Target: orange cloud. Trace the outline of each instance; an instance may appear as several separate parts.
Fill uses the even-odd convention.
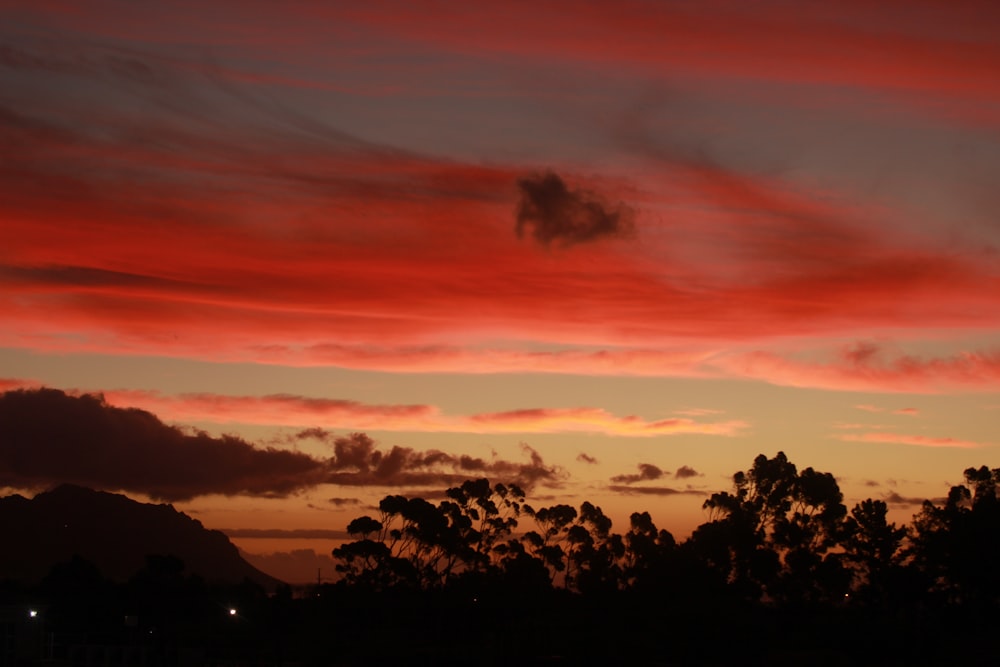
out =
[[[467,419],[473,429],[479,426],[490,432],[593,432],[630,437],[647,437],[659,435],[696,434],[732,436],[747,428],[748,423],[738,420],[719,422],[699,422],[686,418],[676,418],[654,421],[648,421],[635,416],[617,417],[602,409],[588,408],[571,408],[567,409],[533,409],[475,415]]]

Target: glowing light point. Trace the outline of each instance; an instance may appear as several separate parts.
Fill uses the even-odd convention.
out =
[[[237,610],[234,608],[230,608],[229,610],[229,614],[230,616],[234,616],[237,614]]]
[[[29,610],[28,614],[30,618],[36,618],[38,615],[38,611],[33,609]]]

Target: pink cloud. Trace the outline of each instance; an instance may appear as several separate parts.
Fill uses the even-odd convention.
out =
[[[749,427],[742,420],[702,421],[686,418],[647,420],[637,416],[617,416],[600,408],[537,408],[463,416],[443,414],[438,407],[427,405],[373,405],[347,400],[315,398],[284,394],[257,396],[233,396],[204,393],[171,395],[153,391],[111,390],[102,393],[109,404],[124,407],[137,407],[157,414],[172,421],[256,424],[300,427],[315,426],[326,428],[395,431],[477,433],[596,433],[624,437],[648,437],[687,434],[737,436]]]
[[[949,390],[991,391],[1000,388],[1000,352],[964,352],[949,356],[926,359],[906,354],[887,354],[879,347],[870,343],[842,349],[839,358],[831,362],[806,362],[785,358],[770,352],[761,351],[726,360],[727,368],[734,374],[762,379],[775,384],[794,386],[815,387],[847,391],[879,391],[899,393],[937,393]],[[861,409],[873,410],[872,406],[857,406]],[[913,414],[912,409],[898,414]]]
[[[936,437],[880,432],[873,432],[860,434],[840,434],[833,437],[842,441],[853,442],[888,444],[898,444],[921,447],[944,448],[981,448],[988,444],[948,437]]]
[[[16,389],[20,389],[36,387],[40,386],[40,383],[28,380],[9,378],[0,378],[0,392],[3,392]]]
[[[919,409],[910,407],[890,410],[886,408],[867,404],[860,404],[854,406],[856,409],[874,413],[883,413],[888,412],[895,415],[918,416],[920,413]]]
[[[102,393],[111,405],[138,407],[176,421],[208,421],[218,423],[234,423],[300,426],[315,424],[327,425],[341,425],[345,428],[364,429],[382,428],[388,430],[412,429],[423,430],[439,416],[437,408],[425,405],[375,405],[346,400],[316,398],[285,394],[276,394],[260,396],[231,396],[207,393],[195,393],[171,395],[153,391],[111,390]]]

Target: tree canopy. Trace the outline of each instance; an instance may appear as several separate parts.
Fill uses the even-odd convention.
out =
[[[520,488],[476,479],[447,490],[441,503],[391,494],[380,501],[378,517],[360,516],[347,526],[354,539],[333,550],[343,586],[371,589],[445,590],[458,587],[561,590],[581,595],[604,595],[627,591],[695,596],[782,607],[863,605],[882,606],[920,597],[925,603],[996,605],[1000,598],[1000,574],[992,559],[1000,544],[1000,504],[997,500],[1000,469],[970,468],[965,471],[965,484],[954,487],[942,507],[927,500],[909,527],[888,522],[888,505],[882,500],[868,498],[847,509],[835,476],[809,467],[800,470],[780,451],[774,457],[757,456],[748,470],[734,473],[732,489],[714,493],[703,503],[709,518],[682,543],[655,525],[648,512],[633,512],[627,531],[618,534],[601,508],[586,500],[577,507],[561,504],[533,509]]]

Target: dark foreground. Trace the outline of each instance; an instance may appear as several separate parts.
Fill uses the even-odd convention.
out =
[[[850,606],[793,609],[705,600],[680,605],[670,599],[621,592],[595,598],[552,589],[535,596],[502,592],[370,593],[327,585],[294,599],[287,590],[269,596],[249,585],[230,589],[151,590],[148,598],[124,590],[81,586],[71,590],[19,590],[12,586],[3,591],[2,665],[159,666],[244,665],[562,665],[591,664],[696,665],[886,665],[997,664],[995,636],[1000,614],[957,607],[872,610]]]

